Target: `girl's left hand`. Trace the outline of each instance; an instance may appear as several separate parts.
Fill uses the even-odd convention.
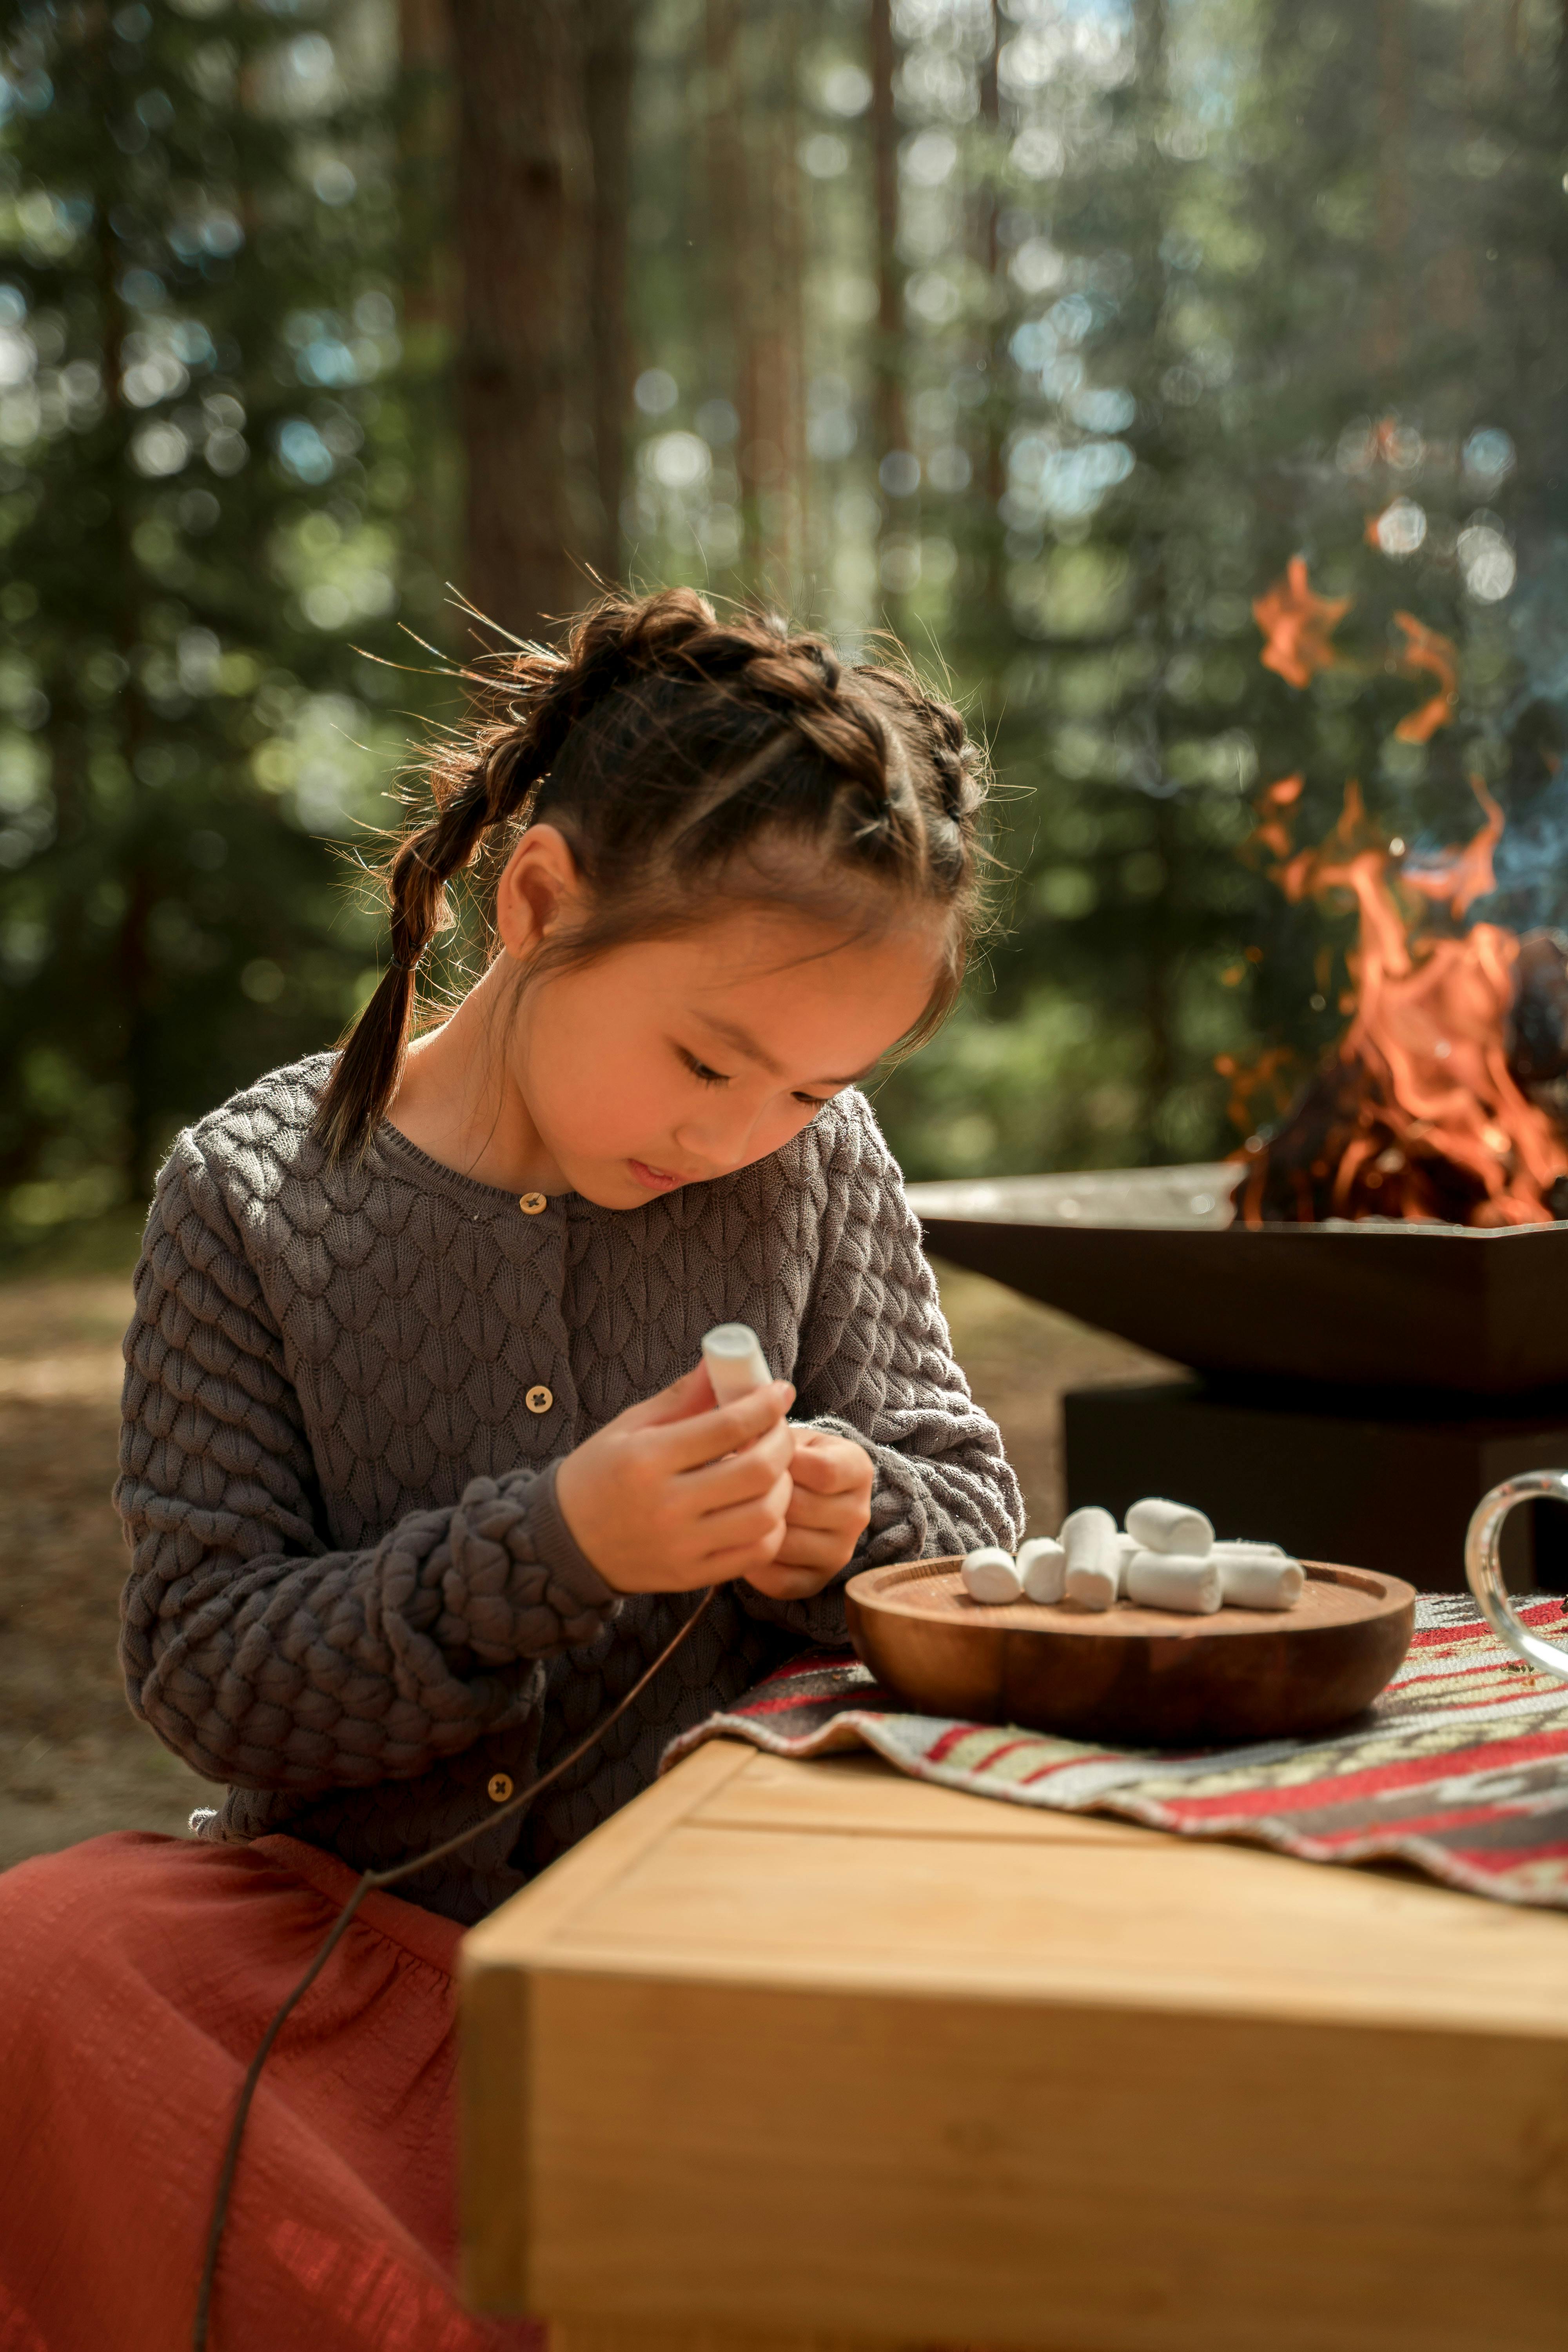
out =
[[[769,1567],[750,1571],[745,1580],[773,1599],[790,1600],[811,1598],[847,1564],[870,1517],[873,1462],[864,1446],[833,1433],[801,1427],[795,1433],[795,1450],[791,1468],[795,1490],[786,1514],[784,1541]]]

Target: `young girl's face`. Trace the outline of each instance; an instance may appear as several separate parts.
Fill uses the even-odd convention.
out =
[[[761,1160],[788,1141],[842,1088],[862,1076],[921,1017],[932,992],[943,943],[936,919],[895,910],[889,923],[857,940],[795,912],[740,905],[679,937],[631,943],[523,989],[507,1047],[507,1069],[532,1129],[565,1188],[605,1208],[630,1209],[691,1182],[709,1181]]]

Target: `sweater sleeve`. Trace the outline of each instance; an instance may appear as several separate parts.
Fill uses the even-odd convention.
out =
[[[620,1604],[574,1542],[554,1502],[554,1465],[471,1481],[455,1506],[409,1515],[369,1550],[332,1551],[322,1538],[312,1458],[278,1332],[220,1186],[193,1135],[181,1138],[160,1180],[136,1278],[136,1313],[126,1338],[120,1477],[114,1493],[133,1560],[121,1601],[121,1657],[132,1708],[198,1771],[241,1787],[308,1792],[415,1776],[492,1733],[517,1726],[542,1702],[545,1657],[592,1640]]]
[[[865,1445],[874,1463],[870,1522],[847,1569],[814,1601],[777,1604],[740,1588],[747,1611],[817,1641],[844,1639],[842,1580],[869,1565],[962,1552],[991,1541],[1013,1548],[1023,1529],[1023,1500],[994,1423],[975,1405],[956,1360],[916,1218],[905,1198],[901,1173],[862,1097],[846,1095],[836,1104],[835,1131],[825,1138],[817,1267],[794,1375],[798,1394],[794,1418],[851,1438]]]

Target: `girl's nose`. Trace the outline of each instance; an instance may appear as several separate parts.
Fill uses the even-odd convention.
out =
[[[755,1154],[752,1145],[762,1114],[751,1106],[715,1106],[712,1111],[687,1118],[676,1131],[673,1139],[683,1162],[695,1161],[707,1167],[714,1177],[748,1163]]]

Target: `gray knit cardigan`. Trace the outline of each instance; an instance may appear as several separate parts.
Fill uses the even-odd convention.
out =
[[[689,1596],[617,1596],[576,1546],[554,1499],[554,1467],[582,1439],[693,1365],[703,1332],[725,1319],[753,1325],[772,1366],[798,1385],[795,1418],[861,1441],[875,1461],[872,1519],[850,1568],[1016,1539],[1021,1501],[997,1435],[957,1368],[900,1177],[861,1096],[841,1094],[787,1148],[734,1175],[618,1213],[568,1193],[527,1214],[517,1196],[446,1169],[385,1125],[361,1162],[330,1169],[309,1129],[329,1056],[273,1073],[179,1138],[159,1181],[136,1278],[117,1497],[134,1563],[123,1594],[121,1654],[132,1706],[195,1769],[229,1785],[221,1809],[195,1820],[204,1836],[242,1840],[282,1830],[365,1867],[387,1867],[485,1818],[497,1790],[545,1770],[628,1688],[692,1607]],[[805,1644],[844,1639],[841,1578],[810,1602],[776,1603],[741,1582],[722,1588],[707,1620],[620,1723],[527,1813],[478,1836],[456,1860],[405,1882],[401,1893],[465,1924],[477,1919],[652,1780],[665,1745]]]

